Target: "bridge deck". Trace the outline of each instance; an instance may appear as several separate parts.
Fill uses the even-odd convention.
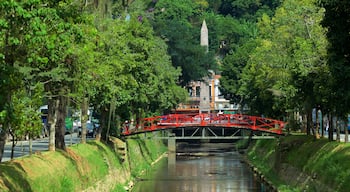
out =
[[[267,118],[238,114],[225,114],[219,115],[209,114],[170,114],[167,115],[145,118],[140,121],[142,123],[139,125],[125,125],[123,129],[122,135],[126,136],[130,135],[139,134],[145,132],[149,132],[167,130],[176,130],[181,129],[182,133],[186,131],[192,130],[201,131],[201,135],[196,134],[190,135],[193,138],[203,139],[204,138],[215,138],[220,137],[221,139],[228,136],[225,134],[221,134],[220,131],[223,133],[237,130],[238,129],[243,129],[250,130],[258,132],[271,133],[275,135],[281,135],[285,124],[283,121]],[[182,136],[176,136],[179,138],[184,137],[183,133]]]

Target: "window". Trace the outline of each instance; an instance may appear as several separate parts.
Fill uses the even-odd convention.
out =
[[[196,89],[196,97],[200,97],[200,86],[197,86]]]
[[[188,87],[188,93],[191,98],[193,96],[193,92],[192,87]]]

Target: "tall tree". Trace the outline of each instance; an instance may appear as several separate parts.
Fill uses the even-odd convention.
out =
[[[57,113],[59,118],[58,121],[59,128],[56,133],[59,138],[55,144],[60,148],[65,149],[64,138],[65,127],[64,124],[65,112],[66,112],[64,104],[67,99],[69,91],[69,84],[74,76],[74,56],[71,44],[79,39],[79,28],[75,27],[75,23],[82,21],[83,14],[81,14],[79,4],[58,1],[52,2],[32,1],[26,2],[6,1],[2,1],[0,7],[2,11],[1,34],[1,43],[3,50],[3,55],[2,60],[5,64],[4,69],[10,69],[14,67],[18,69],[25,68],[26,74],[14,75],[14,73],[9,73],[18,81],[31,80],[29,86],[35,85],[37,81],[45,85],[47,96],[61,101],[61,113]],[[54,151],[54,135],[55,130],[52,126],[50,137],[50,149]],[[50,102],[49,108],[54,107]],[[31,78],[27,77],[30,74]]]
[[[350,61],[349,57],[350,53],[350,35],[349,31],[350,27],[350,1],[332,0],[319,0],[320,3],[326,10],[324,19],[322,24],[328,29],[327,33],[327,37],[330,43],[328,50],[329,54],[328,60],[328,64],[332,75],[331,84],[332,82],[332,87],[330,100],[333,104],[332,111],[346,121],[347,121],[346,115],[350,112],[350,104],[349,100],[350,96]]]
[[[258,24],[259,32],[258,38],[254,41],[249,40],[234,53],[225,59],[228,63],[224,63],[223,76],[223,88],[233,95],[242,95],[249,104],[253,113],[264,114],[269,114],[275,116],[282,115],[289,110],[296,108],[302,109],[306,106],[315,106],[317,102],[319,105],[323,97],[318,97],[316,102],[315,96],[322,92],[316,86],[315,81],[319,82],[320,75],[326,75],[327,67],[325,63],[326,50],[327,42],[325,38],[325,30],[319,25],[323,15],[323,10],[316,6],[314,1],[304,0],[306,1],[284,1],[282,5],[276,11],[274,17],[270,18],[268,15],[264,15]],[[244,57],[240,56],[241,54],[240,49],[249,46],[251,51]],[[300,99],[308,104],[298,102]],[[309,82],[307,87],[305,82]]]
[[[2,126],[0,134],[0,160],[1,160],[8,130],[11,128],[11,123],[14,117],[12,103],[12,97],[14,93],[23,88],[24,84],[29,87],[34,85],[31,83],[23,83],[26,78],[30,82],[34,79],[30,77],[23,77],[26,75],[31,75],[35,71],[29,67],[25,70],[30,72],[26,74],[23,74],[19,71],[21,67],[25,66],[26,63],[30,61],[31,56],[30,52],[33,48],[31,45],[37,40],[36,37],[40,35],[41,28],[42,26],[35,21],[35,13],[40,3],[35,1],[31,2],[1,1],[0,4],[0,76],[1,79],[0,84],[0,89],[5,91],[1,91],[0,96],[0,111],[2,111],[3,117],[1,122]]]
[[[43,92],[41,84],[37,84],[37,87],[34,86],[27,90],[19,90],[15,92],[12,98],[12,113],[13,117],[9,120],[11,120],[11,128],[8,133],[11,135],[12,139],[11,160],[14,158],[14,148],[20,139],[29,138],[29,153],[32,154],[32,139],[38,137],[41,133],[43,128],[40,113],[37,109],[41,106]]]
[[[45,87],[49,101],[49,112],[50,133],[50,142],[49,149],[53,151],[55,147],[65,150],[64,134],[65,136],[65,119],[67,115],[67,106],[72,87],[72,83],[77,75],[75,75],[78,69],[76,56],[73,45],[81,40],[81,30],[77,24],[84,22],[85,16],[81,8],[82,5],[74,1],[69,1],[63,2],[51,2],[38,13],[38,18],[46,18],[44,21],[46,28],[42,31],[44,35],[42,35],[41,40],[46,43],[40,46],[42,52],[37,52],[46,62],[36,62],[41,72],[39,75],[41,76],[43,81],[46,82]]]
[[[156,111],[160,113],[162,107],[170,108],[183,97],[182,88],[175,86],[181,70],[172,67],[166,52],[167,48],[163,40],[155,37],[152,28],[147,20],[139,21],[135,15],[131,15],[130,20],[119,19],[111,20],[106,19],[99,27],[98,53],[96,62],[99,66],[98,70],[94,70],[95,75],[98,80],[96,84],[97,93],[92,99],[92,103],[101,113],[101,124],[100,135],[107,136],[110,134],[117,134],[118,130],[114,127],[115,116],[119,116],[122,119],[139,119],[143,116]]]

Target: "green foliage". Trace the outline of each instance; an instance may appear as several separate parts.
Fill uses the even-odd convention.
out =
[[[326,53],[327,42],[325,35],[326,30],[320,25],[323,17],[324,9],[317,7],[312,0],[306,0],[304,1],[285,1],[276,10],[274,16],[270,18],[267,14],[263,15],[258,23],[259,35],[250,27],[242,27],[242,31],[249,36],[254,38],[254,40],[243,40],[241,44],[234,53],[227,56],[224,61],[222,77],[222,90],[224,94],[229,95],[231,100],[235,102],[241,102],[249,104],[252,114],[263,114],[277,117],[283,115],[287,111],[319,104],[325,104],[327,101],[327,94],[324,90],[318,88],[323,85],[321,81],[329,76],[328,68],[326,64]]]
[[[66,95],[72,91],[70,86],[74,79],[76,70],[74,50],[74,44],[78,44],[82,34],[79,27],[75,24],[85,21],[85,17],[77,3],[69,1],[61,2],[46,2],[38,0],[22,2],[14,1],[1,1],[0,6],[1,11],[0,40],[0,51],[2,55],[0,73],[4,74],[4,81],[0,81],[0,89],[9,91],[5,94],[1,94],[0,98],[4,98],[0,104],[1,111],[4,106],[14,106],[14,110],[17,114],[10,116],[17,119],[9,119],[14,127],[11,129],[17,129],[24,120],[23,116],[18,114],[20,109],[15,108],[21,105],[31,104],[36,109],[37,104],[29,103],[39,101],[30,101],[20,104],[16,99],[19,101],[23,94],[29,94],[29,100],[36,95],[31,95],[34,87],[45,87],[46,93],[40,92],[40,98],[46,94],[51,96]],[[25,112],[36,117],[41,117],[37,114],[32,114],[32,112]],[[21,93],[24,88],[26,93]],[[30,126],[27,122],[27,127]],[[17,102],[15,104],[10,102]]]
[[[230,14],[233,17],[245,20],[249,20],[254,22],[258,20],[261,16],[263,14],[273,15],[275,9],[280,5],[282,1],[278,0],[223,0],[219,10],[221,14],[226,15]]]
[[[223,95],[224,95],[233,102],[240,103],[244,103],[244,99],[249,97],[249,91],[244,89],[249,86],[242,87],[245,84],[249,84],[248,78],[243,80],[244,76],[242,73],[245,66],[246,66],[251,54],[257,45],[257,41],[252,40],[247,42],[238,48],[237,47],[236,51],[226,56],[221,67],[222,73],[222,77],[220,80],[221,90]]]
[[[215,69],[214,55],[210,49],[208,54],[206,53],[205,48],[201,47],[199,42],[200,36],[200,29],[202,22],[200,15],[200,5],[192,1],[159,1],[155,7],[153,26],[157,35],[163,38],[167,43],[169,47],[169,51],[173,65],[182,69],[182,74],[180,78],[181,82],[181,85],[185,85],[192,80],[201,80],[203,77],[208,75],[208,69]]]
[[[12,106],[12,110],[8,110],[12,114],[12,118],[7,118],[10,120],[11,128],[10,132],[13,137],[17,140],[18,138],[22,138],[27,135],[33,138],[33,137],[37,136],[41,133],[42,127],[42,123],[40,111],[38,111],[40,106],[38,103],[41,101],[43,90],[39,91],[37,90],[36,92],[30,92],[29,97],[28,97],[26,92],[23,91],[17,92],[13,95]],[[30,95],[34,93],[33,96]]]
[[[0,38],[0,89],[9,91],[0,93],[0,111],[12,118],[9,112],[13,109],[12,97],[23,90],[29,93],[32,87],[39,86],[45,88],[44,96],[63,96],[72,98],[74,107],[79,106],[82,98],[89,98],[92,106],[99,111],[113,110],[122,118],[130,118],[132,114],[138,118],[161,113],[174,107],[186,97],[184,90],[177,85],[185,85],[192,80],[199,80],[208,74],[208,69],[216,69],[216,63],[222,64],[217,72],[221,71],[221,92],[233,102],[249,105],[252,113],[278,117],[283,116],[288,112],[318,105],[328,108],[335,108],[342,114],[346,114],[347,99],[342,100],[341,92],[347,97],[347,84],[342,83],[348,80],[345,54],[346,43],[342,44],[348,35],[341,32],[335,36],[328,32],[328,37],[332,41],[330,51],[335,54],[327,56],[328,43],[325,37],[326,31],[320,24],[325,12],[327,17],[324,24],[334,31],[340,24],[329,22],[337,18],[340,23],[345,20],[332,13],[332,9],[339,8],[345,16],[348,11],[338,5],[325,0],[321,2],[328,10],[316,6],[314,0],[291,1],[264,0],[252,1],[205,1],[200,0],[188,1],[150,1],[116,2],[102,1],[98,4],[87,2],[83,3],[74,1],[44,3],[40,0],[24,2],[1,1]],[[203,19],[207,20],[210,42],[208,54],[199,44],[199,32]],[[336,40],[336,36],[340,36],[342,41]],[[130,20],[125,19],[128,13]]]
[[[348,1],[330,0],[320,0],[318,1],[326,10],[324,19],[322,23],[327,29],[327,38],[331,44],[328,48],[328,65],[330,69],[331,74],[330,91],[332,93],[330,96],[329,101],[332,105],[332,109],[335,110],[338,115],[343,116],[348,114],[350,107],[349,98],[350,94],[349,90],[349,84],[344,82],[350,82],[350,77],[349,56],[350,49],[349,45],[350,37],[348,30],[350,26],[349,22],[349,9],[350,5]]]
[[[134,14],[130,20],[126,21],[121,19],[105,19],[98,27],[98,45],[95,51],[96,57],[92,68],[88,72],[92,78],[90,85],[93,85],[94,93],[90,94],[92,101],[96,108],[110,105],[112,100],[116,106],[117,113],[127,119],[129,112],[140,113],[139,108],[145,111],[149,114],[156,113],[160,114],[164,110],[172,108],[180,101],[184,99],[185,92],[175,84],[180,74],[180,70],[173,67],[167,54],[167,47],[164,41],[154,36],[151,26],[146,20],[139,22]]]

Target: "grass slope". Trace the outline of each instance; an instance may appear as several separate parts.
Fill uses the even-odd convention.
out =
[[[350,163],[347,162],[350,158],[350,144],[346,143],[330,142],[326,139],[314,140],[314,138],[309,136],[289,136],[276,140],[259,140],[254,145],[249,148],[248,159],[274,183],[278,187],[279,191],[314,191],[323,192],[332,191],[345,192],[349,191],[348,187],[348,183],[350,183]]]
[[[111,191],[125,191],[124,186],[126,186],[131,179],[142,173],[143,170],[151,166],[152,162],[163,153],[166,149],[163,144],[158,141],[147,140],[147,141],[133,139],[128,141],[128,151],[129,161],[122,163],[117,154],[108,146],[100,142],[92,141],[85,144],[79,144],[71,146],[65,151],[47,152],[37,153],[33,155],[13,160],[8,162],[0,163],[0,192],[12,191],[31,192],[31,191],[40,192],[53,191],[57,192],[84,191],[95,191],[101,183],[108,181]]]

